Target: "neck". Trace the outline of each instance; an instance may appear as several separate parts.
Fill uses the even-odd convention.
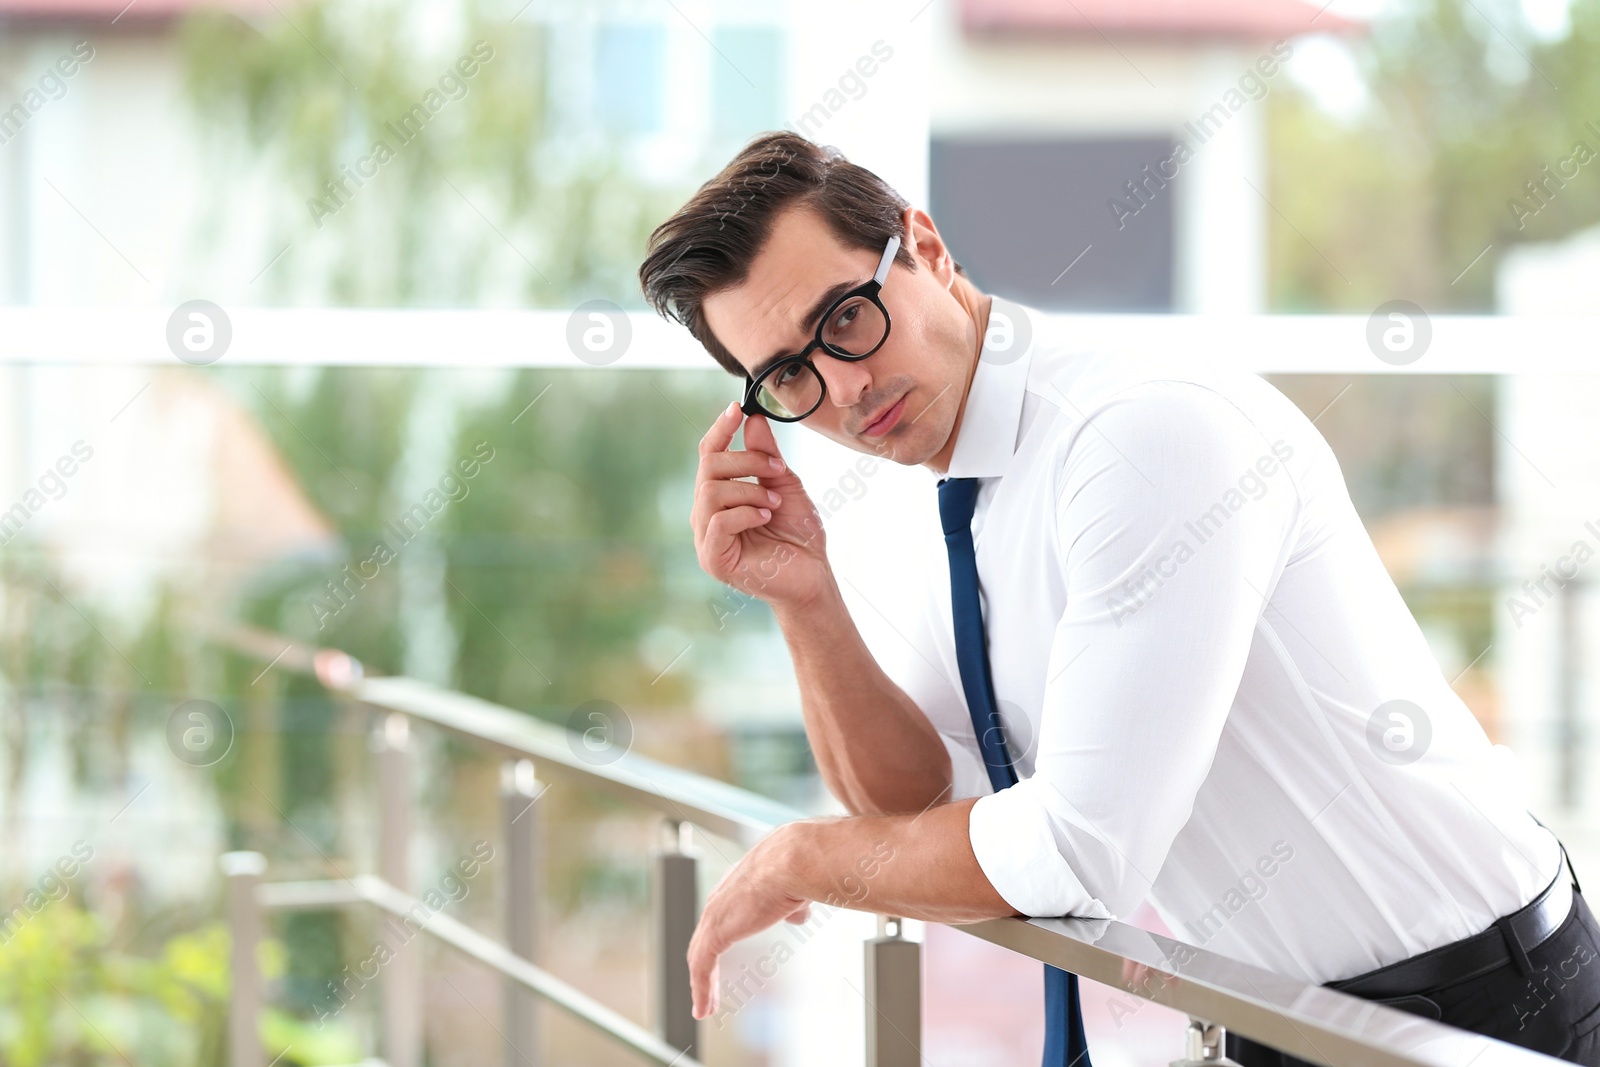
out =
[[[940,474],[947,473],[960,431],[971,386],[980,359],[993,297],[981,292],[962,275],[956,274],[951,289],[952,295],[968,317],[966,356],[958,410],[947,441],[937,453],[922,465]]]

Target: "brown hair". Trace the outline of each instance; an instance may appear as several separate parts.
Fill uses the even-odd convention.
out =
[[[779,131],[760,135],[746,145],[720,173],[700,187],[688,202],[652,232],[639,274],[645,299],[658,313],[684,325],[722,367],[736,377],[745,378],[746,371],[714,335],[704,319],[702,304],[707,296],[741,284],[768,237],[777,216],[792,204],[804,205],[817,211],[834,236],[847,247],[881,251],[891,235],[903,232],[902,216],[909,203],[873,172],[849,162],[835,147],[818,145],[797,134]],[[916,261],[902,242],[894,261],[915,272]]]

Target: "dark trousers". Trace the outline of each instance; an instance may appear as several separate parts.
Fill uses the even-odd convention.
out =
[[[1514,961],[1471,979],[1418,990],[1406,998],[1386,997],[1375,1002],[1432,1017],[1425,1001],[1436,1004],[1441,1022],[1576,1063],[1600,1067],[1600,927],[1580,893],[1574,891],[1572,912],[1557,930],[1528,953],[1533,972],[1523,975]],[[1313,1067],[1306,1062],[1228,1031],[1224,1052],[1245,1067]]]

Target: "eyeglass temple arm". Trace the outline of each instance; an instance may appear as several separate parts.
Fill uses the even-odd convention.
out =
[[[885,282],[889,270],[901,242],[899,235],[893,235],[889,240],[872,279],[881,286]]]

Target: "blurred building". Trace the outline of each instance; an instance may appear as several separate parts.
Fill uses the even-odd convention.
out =
[[[934,38],[930,154],[931,213],[978,284],[1037,307],[1098,311],[1260,312],[1265,306],[1267,96],[1284,81],[1283,66],[1302,34],[1355,32],[1360,26],[1301,0],[1134,0],[1081,0],[1066,4],[1037,0],[963,0],[951,5]]]
[[[1497,428],[1509,445],[1500,451],[1497,474],[1500,515],[1497,554],[1502,566],[1494,616],[1500,679],[1512,743],[1523,761],[1535,804],[1591,826],[1600,810],[1600,794],[1589,781],[1595,748],[1594,725],[1600,716],[1594,666],[1600,642],[1600,621],[1595,615],[1594,590],[1600,574],[1600,456],[1591,445],[1600,398],[1600,379],[1594,375],[1515,375],[1502,378],[1496,413]],[[1524,245],[1506,254],[1496,280],[1499,313],[1576,318],[1569,336],[1592,352],[1599,305],[1594,280],[1600,278],[1600,226],[1559,241]],[[1568,848],[1600,853],[1600,841],[1575,827]]]
[[[203,4],[185,0],[0,0],[0,187],[0,302],[19,304],[153,303],[166,301],[174,265],[190,254],[197,224],[197,189],[207,178],[184,92],[179,19]],[[225,0],[238,10],[271,10],[265,0]]]

